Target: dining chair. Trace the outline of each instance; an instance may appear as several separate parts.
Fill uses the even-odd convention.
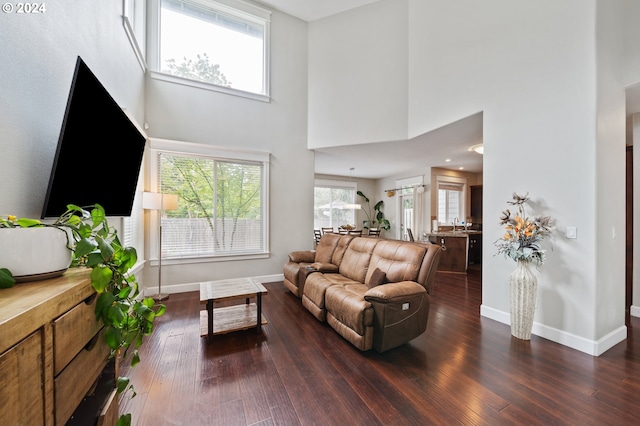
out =
[[[368,235],[372,237],[376,237],[376,238],[380,236],[380,229],[378,228],[369,228],[368,233]]]
[[[348,233],[349,235],[362,236],[362,230],[349,230]]]
[[[322,236],[321,230],[315,229],[314,230],[314,234],[315,244],[317,248],[318,242],[319,244],[320,239]]]
[[[408,237],[411,242],[415,241],[414,238],[412,231],[410,228],[406,228],[407,230]]]
[[[334,231],[333,227],[322,227],[321,230],[323,235],[327,233],[334,233]]]

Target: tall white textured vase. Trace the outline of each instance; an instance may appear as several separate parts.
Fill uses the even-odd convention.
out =
[[[530,262],[519,259],[515,270],[511,273],[509,281],[510,287],[510,298],[511,334],[515,337],[524,340],[530,340],[536,304],[537,290],[537,279],[530,269]]]

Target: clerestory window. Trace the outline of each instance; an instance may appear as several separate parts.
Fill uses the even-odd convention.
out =
[[[158,2],[152,12],[156,25],[151,26],[158,35],[153,40],[158,46],[152,46],[152,50],[155,54],[153,70],[159,73],[152,73],[153,77],[267,101],[269,94],[268,64],[269,60],[269,27],[270,15],[268,11],[245,3],[232,0],[155,0]]]

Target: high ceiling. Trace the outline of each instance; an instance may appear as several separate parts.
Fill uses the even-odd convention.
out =
[[[375,2],[379,0],[258,0],[262,3],[274,9],[281,11],[309,22],[352,9],[367,4]]]
[[[372,143],[338,147],[316,150],[315,159],[315,173],[377,179],[401,174],[408,171],[429,167],[438,167],[456,169],[462,167],[469,172],[482,172],[482,155],[467,151],[469,147],[482,142],[482,114],[480,113],[406,141]],[[379,0],[258,0],[269,7],[310,22],[378,1]],[[626,89],[626,116],[640,112],[640,83]]]

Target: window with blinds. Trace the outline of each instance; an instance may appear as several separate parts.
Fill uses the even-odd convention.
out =
[[[198,154],[180,153],[158,150],[156,156],[157,190],[165,194],[178,194],[178,207],[174,210],[165,210],[161,212],[162,240],[162,257],[169,259],[174,258],[224,256],[262,254],[267,252],[266,178],[267,162],[238,159],[238,160]]]
[[[464,197],[465,183],[446,180],[438,180],[438,223],[444,225],[451,225],[454,219],[456,219],[460,222],[465,220],[464,207]]]
[[[352,182],[333,181],[323,180],[316,180],[314,190],[314,229],[320,229],[324,227],[332,227],[337,230],[337,228],[343,225],[348,224],[358,227],[356,223],[356,184]]]

